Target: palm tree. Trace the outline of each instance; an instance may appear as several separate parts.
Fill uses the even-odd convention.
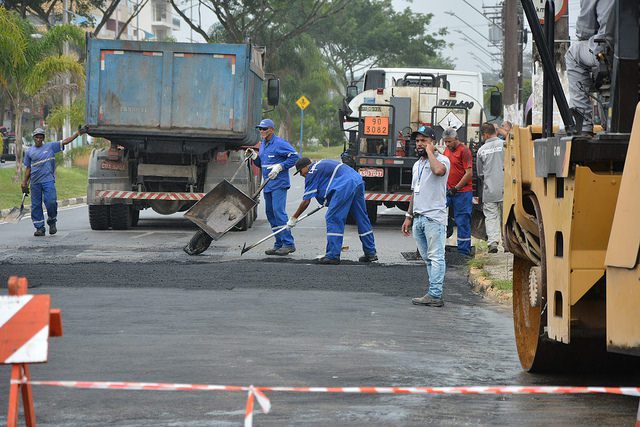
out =
[[[14,127],[16,138],[16,180],[22,180],[22,131],[21,126],[23,110],[29,100],[35,97],[41,97],[47,93],[63,89],[62,85],[52,83],[68,73],[72,76],[77,85],[84,85],[84,69],[77,59],[69,55],[62,55],[64,41],[68,41],[80,47],[84,45],[84,31],[71,25],[59,25],[42,34],[38,33],[35,27],[26,20],[21,19],[17,14],[0,7],[0,73],[0,87],[10,100],[14,111]]]

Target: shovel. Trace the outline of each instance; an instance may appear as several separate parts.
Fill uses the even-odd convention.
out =
[[[5,221],[9,223],[18,223],[20,220],[25,214],[24,207],[24,203],[25,199],[28,194],[26,191],[23,195],[20,208],[15,207],[11,209],[7,216],[5,217]]]
[[[256,242],[248,246],[247,246],[245,242],[241,251],[241,255],[281,232],[288,228],[286,225],[280,228],[276,231],[270,234]],[[310,216],[325,207],[324,205],[320,205],[313,210],[306,214],[300,217],[297,222],[299,222]]]

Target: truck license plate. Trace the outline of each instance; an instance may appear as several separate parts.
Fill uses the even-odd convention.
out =
[[[116,170],[120,171],[126,169],[126,166],[124,162],[118,162],[106,160],[101,161],[101,169],[112,170]]]
[[[384,177],[384,169],[382,168],[361,168],[359,169],[358,170],[359,174],[364,177]]]

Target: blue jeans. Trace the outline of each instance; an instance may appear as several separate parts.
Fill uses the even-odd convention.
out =
[[[431,298],[442,299],[443,287],[446,268],[445,257],[446,226],[424,216],[416,215],[414,218],[412,231],[418,247],[421,256],[425,262],[429,281],[428,294]]]
[[[288,218],[286,211],[286,203],[287,189],[282,188],[264,193],[265,203],[265,209],[267,218],[272,228],[272,231],[276,231],[287,224]],[[295,248],[294,239],[289,228],[275,235],[275,239],[274,248],[277,249],[284,247]]]
[[[31,217],[35,228],[38,229],[44,228],[44,215],[42,205],[44,199],[44,204],[47,210],[47,225],[55,224],[57,219],[57,195],[55,185],[55,180],[43,183],[31,184]]]
[[[452,197],[447,197],[447,204],[453,211],[454,218],[457,228],[457,248],[459,253],[467,256],[471,255],[471,226],[472,204],[472,191],[466,192],[458,192]]]

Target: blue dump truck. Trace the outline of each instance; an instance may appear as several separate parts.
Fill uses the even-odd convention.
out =
[[[262,92],[266,74],[264,70],[264,49],[246,44],[196,44],[105,40],[87,37],[87,56],[86,118],[91,137],[101,137],[111,142],[110,148],[93,151],[89,164],[88,197],[90,226],[93,230],[126,229],[137,224],[140,210],[150,208],[161,214],[170,214],[187,210],[221,181],[232,176],[244,160],[243,149],[258,143],[259,135],[255,128],[262,115]],[[246,162],[234,180],[235,185],[247,194],[253,194],[261,178],[258,169]],[[277,79],[269,79],[267,87],[268,104],[275,105],[278,101],[279,84]],[[241,230],[249,228],[257,216],[254,208],[238,226]]]

